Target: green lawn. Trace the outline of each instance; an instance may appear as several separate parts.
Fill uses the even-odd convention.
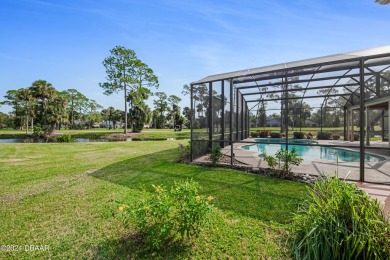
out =
[[[18,144],[0,144],[0,245],[48,245],[50,250],[29,252],[21,251],[10,252],[0,251],[0,259],[59,258],[73,259],[92,258],[110,259],[133,258],[140,259],[161,258],[285,258],[287,248],[284,241],[286,237],[285,225],[289,223],[298,205],[306,197],[306,189],[304,184],[262,177],[233,170],[179,164],[175,162],[177,155],[176,148],[179,141],[149,141],[145,142]],[[117,217],[118,213],[117,208],[120,203],[130,203],[142,197],[141,185],[151,188],[150,184],[169,184],[176,180],[183,180],[192,178],[202,185],[201,194],[215,196],[215,205],[218,209],[211,220],[211,224],[199,236],[184,244],[172,244],[166,247],[160,252],[154,252],[143,242],[140,236],[133,227],[126,228]]]
[[[186,139],[190,138],[190,129],[184,129],[181,131],[175,131],[172,129],[145,129],[140,133],[131,133],[134,139],[145,140],[162,140],[168,138]],[[110,130],[106,128],[94,128],[96,129],[74,130],[57,130],[53,133],[57,135],[65,134],[69,134],[76,138],[84,138],[99,139],[111,134],[118,134],[123,133],[123,129],[112,129]],[[0,129],[0,139],[16,138],[20,139],[26,138],[26,131],[24,130],[4,129]]]

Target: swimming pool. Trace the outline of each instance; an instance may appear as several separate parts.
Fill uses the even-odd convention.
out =
[[[284,138],[265,138],[263,139],[256,139],[254,140],[258,143],[268,143],[272,144],[277,143],[285,143],[286,141],[286,139]],[[289,139],[288,142],[290,144],[317,144],[318,142],[314,140],[306,139]]]
[[[360,153],[355,151],[348,150],[339,148],[328,147],[314,146],[307,146],[296,144],[290,144],[288,148],[290,150],[295,146],[297,150],[298,155],[302,157],[306,162],[315,160],[316,159],[321,159],[335,161],[337,160],[341,162],[360,162]],[[280,144],[264,143],[263,142],[256,144],[243,146],[242,148],[249,151],[253,151],[260,152],[260,156],[264,152],[270,155],[275,155],[276,152],[282,148],[286,149],[284,144]],[[376,155],[369,154],[365,154],[365,162],[377,162],[386,160],[384,157]],[[300,140],[303,141],[310,141],[308,140]]]

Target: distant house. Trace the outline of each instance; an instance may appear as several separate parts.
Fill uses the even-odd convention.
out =
[[[272,127],[276,127],[281,126],[281,120],[277,118],[269,117],[267,117],[266,121],[266,125]]]
[[[307,119],[306,121],[305,119],[305,125],[309,127],[318,127],[318,123],[315,122]]]

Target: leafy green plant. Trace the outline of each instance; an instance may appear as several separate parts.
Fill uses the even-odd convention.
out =
[[[322,131],[324,132],[319,131],[318,133],[317,131],[317,139],[320,140],[329,140],[331,138],[332,134],[332,132],[328,131]]]
[[[40,125],[35,125],[33,128],[33,136],[34,138],[38,138],[43,137],[44,132],[41,127]]]
[[[255,138],[259,137],[259,133],[255,131],[256,132],[252,132],[250,133],[251,137]]]
[[[326,177],[317,181],[312,188],[309,189],[309,199],[299,210],[294,219],[292,226],[292,251],[296,259],[390,259],[390,225],[383,212],[380,207],[379,202],[370,198],[365,192],[357,188],[355,184],[348,183],[337,178]]]
[[[210,152],[210,158],[212,162],[213,166],[214,165],[219,162],[219,161],[223,156],[222,150],[220,146],[218,145],[217,145],[213,147]]]
[[[42,125],[38,124],[33,127],[33,137],[36,138],[45,138],[46,143],[51,136],[53,132],[53,128],[49,125]]]
[[[294,146],[291,150],[291,151],[281,148],[281,149],[277,151],[275,155],[279,162],[279,169],[284,173],[287,173],[291,171],[291,166],[294,165],[299,166],[303,159],[298,155],[296,146]],[[280,163],[283,162],[282,166]]]
[[[178,149],[179,157],[178,161],[181,162],[189,162],[191,159],[191,148],[190,141],[187,145],[179,144],[178,145]]]
[[[155,191],[151,193],[144,191],[144,199],[132,206],[122,205],[119,210],[124,218],[127,219],[130,212],[130,217],[134,220],[136,225],[145,236],[147,242],[156,249],[160,249],[164,243],[170,240],[177,239],[182,240],[198,234],[201,229],[208,221],[208,214],[213,208],[211,201],[214,199],[210,196],[206,197],[198,194],[199,184],[191,180],[189,181],[175,183],[170,189],[166,189],[163,185],[156,186],[152,185]]]
[[[277,162],[276,158],[271,155],[267,155],[264,151],[262,154],[264,158],[264,159],[268,164],[271,169],[272,169],[273,171],[278,164],[278,160]]]
[[[271,139],[272,138],[281,138],[281,133],[277,132],[270,132]]]
[[[358,133],[354,133],[354,141],[359,141],[360,139],[360,134]]]
[[[304,135],[305,136],[303,132],[293,132],[294,139],[304,139]]]
[[[70,142],[74,142],[74,138],[69,134],[65,134],[57,136],[56,141],[61,143],[68,142],[68,143]]]

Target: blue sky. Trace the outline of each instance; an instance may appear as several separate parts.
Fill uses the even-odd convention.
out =
[[[75,88],[105,107],[112,106],[123,110],[122,94],[105,96],[97,83],[105,81],[105,72],[102,62],[112,48],[119,45],[135,50],[139,58],[149,65],[161,81],[159,91],[177,95],[183,98],[182,106],[189,105],[189,98],[181,95],[183,85],[200,79],[208,75],[351,51],[382,46],[390,44],[390,5],[382,6],[371,0],[300,0],[293,1],[269,0],[225,0],[221,1],[193,0],[162,0],[158,1],[122,0],[79,0],[75,1],[33,0],[0,0],[0,29],[2,36],[0,43],[0,102],[7,90],[30,86],[33,81],[40,79],[46,80],[59,90]],[[9,107],[1,106],[0,111],[9,112]],[[152,97],[148,103],[152,106]]]

